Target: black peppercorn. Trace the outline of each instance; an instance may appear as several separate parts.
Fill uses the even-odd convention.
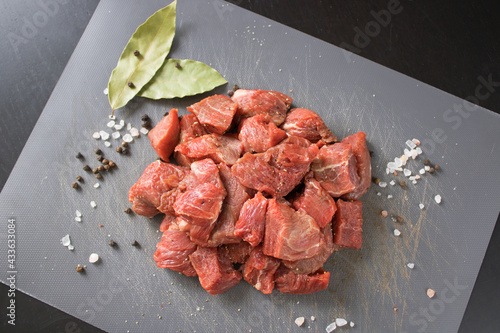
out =
[[[91,171],[91,170],[90,166],[86,164],[86,165],[83,166],[83,170],[86,171]]]
[[[141,55],[139,51],[137,50],[135,50],[134,53],[135,56],[138,57]]]
[[[399,182],[399,185],[404,188],[406,187],[406,182],[402,180],[402,181]]]
[[[79,152],[74,156],[78,159],[79,159],[83,158],[83,155]]]
[[[132,244],[132,246],[136,247],[140,246],[140,245],[135,239]]]
[[[135,84],[134,86],[133,82],[130,81],[127,83],[130,88],[135,88]]]
[[[131,214],[132,211],[131,208],[127,208],[123,211],[126,212],[124,213]]]
[[[104,158],[105,159],[102,159],[101,163],[105,165],[107,165],[109,162],[109,160],[108,160]]]
[[[429,159],[425,159],[423,162],[423,164],[427,166],[430,165],[430,160]]]
[[[234,95],[234,91],[232,90],[228,90],[227,93],[228,96],[231,97]]]
[[[123,149],[121,146],[117,146],[119,147],[116,147],[116,152],[121,153],[122,153]]]
[[[109,166],[109,167],[113,168],[117,166],[115,162],[110,160],[108,164]]]
[[[234,85],[232,90],[234,91],[238,91],[236,90],[240,89],[238,85],[234,84],[236,85]]]
[[[440,165],[436,164],[434,167],[435,170],[438,171],[441,169]]]
[[[97,150],[96,148],[94,152],[96,153],[94,154],[101,155],[102,155],[102,153],[101,149],[97,148]]]
[[[104,166],[103,165],[99,165],[97,168],[98,171],[100,172],[104,171]]]
[[[77,176],[76,179],[77,181],[82,182],[84,181],[82,177],[81,176]]]
[[[98,172],[98,170],[99,169],[96,168],[92,169],[92,172],[95,174],[99,173]]]
[[[373,183],[378,184],[379,184],[381,180],[378,178],[374,178],[376,177],[372,178]]]
[[[124,140],[121,144],[123,148],[124,146],[124,148],[128,147],[128,143],[125,141]]]
[[[98,161],[102,161],[103,160],[103,156],[101,155],[97,155],[97,159]]]
[[[176,62],[175,67],[178,69],[182,69],[181,65],[179,64],[181,63]]]
[[[76,272],[80,273],[84,271],[84,269],[81,265],[77,265],[76,268]]]
[[[109,246],[113,247],[117,245],[115,241],[111,240],[109,242]]]
[[[150,120],[149,116],[147,114],[143,114],[145,115],[142,115],[141,119],[142,121],[146,121]]]
[[[102,179],[102,175],[100,173],[96,173],[95,176],[97,179]]]
[[[431,167],[428,172],[431,174],[434,174],[435,170],[436,169]]]
[[[104,165],[104,169],[107,171],[108,171],[112,168],[108,165]]]
[[[77,189],[79,186],[77,182],[74,182],[71,184],[72,188]]]

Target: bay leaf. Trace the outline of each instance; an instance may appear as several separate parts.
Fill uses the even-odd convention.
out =
[[[170,50],[175,33],[176,7],[176,0],[169,5],[157,11],[151,16],[141,25],[137,29],[129,40],[120,57],[116,68],[113,70],[108,83],[108,98],[113,111],[123,106],[141,91],[141,90],[154,76],[163,63]]]
[[[138,95],[144,97],[152,99],[166,99],[180,97],[190,96],[209,91],[227,82],[215,69],[199,61],[183,59],[167,59],[148,84],[145,85]]]

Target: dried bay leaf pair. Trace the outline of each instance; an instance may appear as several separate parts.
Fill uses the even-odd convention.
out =
[[[124,49],[115,68],[112,73],[108,85],[108,98],[113,111],[124,106],[136,95],[152,99],[171,98],[189,96],[209,91],[227,82],[216,70],[201,62],[192,60],[166,59],[171,47],[175,35],[176,9],[176,1],[173,1],[170,5],[156,12],[137,28]]]

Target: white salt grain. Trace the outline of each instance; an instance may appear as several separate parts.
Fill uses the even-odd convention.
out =
[[[75,219],[75,221],[80,222],[82,221],[81,217],[76,216]]]
[[[339,327],[345,326],[348,322],[343,318],[338,318],[334,321],[336,321],[336,325]]]
[[[133,137],[129,134],[125,134],[123,137],[123,141],[128,142],[126,143],[131,143],[133,141]]]
[[[82,213],[78,210],[76,210],[75,214],[77,217],[81,217],[82,215]]]
[[[417,184],[417,180],[413,180],[412,183],[413,184]]]
[[[89,262],[92,263],[96,263],[99,259],[99,255],[96,253],[92,253],[89,257]]]
[[[139,135],[139,130],[136,128],[134,127],[129,130],[130,134],[134,137],[139,137],[140,133]]]
[[[142,127],[140,130],[140,133],[144,134],[142,135],[147,135],[149,132],[150,131],[146,128]]]
[[[70,245],[70,243],[71,243],[69,234],[65,235],[61,240],[61,244],[66,247]]]
[[[423,210],[425,206],[423,205],[425,204],[420,203],[419,206],[420,209]]]
[[[419,170],[420,175],[421,174],[424,174],[425,173],[425,169],[423,168]]]
[[[403,162],[401,158],[396,157],[394,160],[396,167],[401,167],[403,164]]]
[[[121,134],[117,131],[116,131],[112,133],[112,138],[115,139],[115,140],[120,138],[121,136]]]
[[[401,233],[398,229],[394,229],[394,231],[393,232],[396,237],[398,237],[402,234]]]
[[[420,175],[416,175],[415,178],[416,180],[421,179],[421,176]]]
[[[112,128],[115,124],[115,122],[116,121],[112,120],[108,122],[107,125],[108,128]]]
[[[126,128],[128,131],[132,128],[132,127],[131,123],[127,123]]]
[[[414,263],[408,263],[407,266],[408,268],[413,269],[414,269],[415,266]]]
[[[414,181],[416,178],[416,176],[410,176],[409,179],[410,181]]]
[[[109,88],[105,88],[103,91],[104,95],[108,95],[109,90],[107,89]]]
[[[119,124],[118,124],[114,126],[114,129],[118,131],[122,129],[123,127],[123,125]]]
[[[96,183],[92,186],[95,188],[99,188],[100,186],[100,184],[98,183]]]
[[[392,199],[393,197],[393,195],[389,194],[387,197],[387,199]]]
[[[377,192],[377,196],[381,196],[383,194],[381,192]]]
[[[92,138],[96,139],[96,140],[100,139],[101,136],[100,136],[99,132],[95,132],[92,134]]]
[[[427,171],[431,170],[430,169],[430,166],[424,166],[424,170]]]
[[[108,140],[110,136],[109,133],[108,133],[105,131],[101,130],[99,133],[102,140]]]
[[[422,154],[423,151],[422,150],[420,147],[417,147],[415,150],[418,155]]]
[[[96,208],[97,205],[95,201],[91,201],[90,204],[90,205],[92,208]]]
[[[316,319],[316,317],[314,316],[312,316],[310,317],[311,321],[315,321]]]
[[[405,143],[410,149],[414,149],[416,146],[416,145],[413,141],[409,140],[408,139]]]
[[[383,188],[387,187],[387,182],[379,182],[379,187]]]
[[[326,327],[326,332],[329,333],[333,332],[337,327],[335,322],[334,322],[330,324]]]
[[[110,147],[111,145],[112,144],[108,141],[105,141],[104,144],[106,147]]]
[[[408,169],[404,169],[403,172],[406,177],[409,177],[411,175],[411,171]]]
[[[414,142],[417,146],[420,145],[420,141],[418,139],[414,138],[412,140],[413,144]]]
[[[304,324],[305,320],[305,318],[303,317],[299,317],[295,319],[295,324],[300,327]]]
[[[350,325],[351,328],[355,326],[354,321],[353,323],[351,320]]]
[[[437,204],[440,204],[442,199],[440,195],[439,194],[435,196],[434,199]]]
[[[392,180],[388,183],[392,186],[393,186],[397,183],[393,180]]]
[[[73,251],[74,250],[74,246],[71,244],[68,245],[68,250]]]

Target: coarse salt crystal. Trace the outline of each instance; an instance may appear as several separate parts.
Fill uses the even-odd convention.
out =
[[[403,172],[406,177],[409,177],[411,175],[411,171],[408,169],[404,169]]]
[[[113,120],[112,120],[107,123],[107,127],[111,128],[115,125],[115,121]]]
[[[108,95],[109,89],[107,88],[106,87],[103,91],[104,94],[107,95]]]
[[[401,159],[402,163],[402,165],[406,165],[406,164],[408,160],[408,156],[406,155],[402,155],[400,159]]]
[[[99,133],[102,140],[108,140],[110,136],[108,132],[101,130]]]
[[[416,180],[421,179],[421,176],[420,175],[416,175],[415,178]]]
[[[395,162],[388,162],[387,165],[387,167],[391,169],[395,169],[397,166]]]
[[[406,147],[404,150],[404,154],[407,158],[411,157],[411,154],[410,149],[409,151]]]
[[[383,194],[381,192],[377,192],[377,196],[381,196]]]
[[[423,168],[419,170],[420,175],[421,174],[424,174],[425,173],[425,169]]]
[[[391,173],[391,169],[387,168],[386,169],[386,174],[390,174]]]
[[[305,318],[303,317],[299,317],[295,319],[295,324],[300,327],[301,326],[304,324],[305,320]]]
[[[388,183],[392,186],[393,186],[397,183],[393,180],[392,180]]]
[[[420,209],[423,210],[425,206],[423,205],[425,204],[420,203],[419,206]]]
[[[108,141],[105,141],[104,144],[106,147],[110,147],[111,145],[112,144]]]
[[[403,164],[403,162],[401,158],[396,157],[394,160],[394,162],[396,166],[397,167],[401,167]]]
[[[117,131],[113,132],[112,135],[113,139],[119,139],[121,136],[121,134]]]
[[[90,205],[92,208],[96,208],[97,205],[95,201],[91,201],[90,204]]]
[[[413,149],[411,151],[411,155],[412,159],[415,159],[419,154],[417,150]]]
[[[66,247],[70,245],[71,243],[69,234],[65,235],[61,240],[61,244]]]
[[[383,217],[387,217],[388,216],[388,212],[386,210],[382,210],[381,214]]]
[[[379,187],[383,188],[387,187],[387,182],[379,182]]]
[[[414,176],[410,176],[409,179],[411,181],[415,180],[417,178]]]
[[[348,322],[343,318],[337,318],[335,321],[337,326],[340,327],[345,326]]]
[[[417,180],[413,180],[412,183],[413,184],[417,184]]]
[[[413,149],[417,146],[416,145],[412,140],[408,140],[404,143],[411,149]]]
[[[149,132],[150,131],[146,128],[142,127],[140,130],[140,133],[144,134],[142,135],[147,135]]]
[[[314,316],[312,316],[310,317],[311,321],[315,321],[316,319],[316,317]]]
[[[419,147],[418,146],[415,150],[418,155],[422,154],[423,152],[421,148]]]
[[[326,332],[329,333],[333,332],[337,327],[335,322],[334,322],[330,324],[326,327]]]
[[[428,290],[427,288],[427,295],[429,298],[433,298],[435,295],[435,291],[433,289],[429,288]]]
[[[407,266],[408,268],[413,269],[414,269],[415,266],[414,263],[408,263]]]
[[[71,244],[68,245],[68,250],[73,251],[74,250],[74,246]]]
[[[390,194],[386,197],[389,199],[392,199],[393,197],[394,196]]]
[[[99,132],[95,132],[92,134],[92,138],[97,139],[95,140],[100,139],[101,136],[100,136]]]
[[[131,123],[127,123],[126,128],[128,131],[132,128],[132,127]]]
[[[424,166],[424,170],[427,171],[431,170],[430,169],[430,166]]]
[[[100,186],[100,184],[98,183],[96,183],[92,186],[95,188],[99,188]]]
[[[114,126],[114,129],[118,131],[122,129],[123,127],[123,125],[119,124],[118,124]]]
[[[434,199],[436,203],[440,204],[442,199],[440,195],[439,194],[435,196]]]
[[[401,233],[398,229],[394,229],[394,231],[393,232],[396,237],[398,237],[402,234]]]
[[[99,259],[99,255],[96,253],[92,253],[89,257],[89,262],[92,263],[96,263]]]
[[[129,130],[130,134],[134,137],[139,137],[140,133],[139,135],[139,130],[136,128],[134,127]]]
[[[77,217],[81,217],[82,215],[82,213],[78,210],[76,210],[75,214]]]
[[[413,144],[414,142],[417,146],[420,145],[420,141],[418,139],[414,138],[412,140]]]
[[[123,137],[123,141],[128,142],[126,143],[131,143],[133,141],[133,137],[129,134],[125,134]]]
[[[351,320],[350,325],[351,328],[355,326],[354,321],[353,323]]]
[[[75,219],[75,221],[80,222],[82,221],[81,217],[76,216]]]

